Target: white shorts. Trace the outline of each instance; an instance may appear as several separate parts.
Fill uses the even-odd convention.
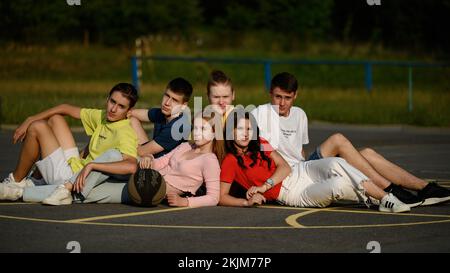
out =
[[[41,173],[45,181],[49,184],[63,184],[68,181],[74,174],[71,168],[67,162],[69,158],[74,157],[79,157],[78,148],[73,148],[63,151],[61,147],[46,157],[35,163]]]
[[[292,171],[290,175],[283,180],[278,199],[280,203],[290,206],[301,207],[325,207],[338,200],[344,200],[360,202],[365,202],[367,198],[364,188],[362,186],[362,182],[368,179],[364,174],[350,165],[343,158],[326,158],[324,159],[308,161],[292,166]]]

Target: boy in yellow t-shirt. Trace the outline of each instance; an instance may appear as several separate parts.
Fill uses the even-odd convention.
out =
[[[109,94],[105,110],[81,108],[67,104],[63,104],[49,109],[26,119],[16,130],[13,137],[13,142],[23,141],[23,145],[20,154],[19,161],[15,169],[0,185],[0,200],[16,200],[23,197],[25,189],[30,189],[35,185],[26,176],[35,162],[46,183],[53,185],[58,185],[50,196],[41,201],[46,204],[53,205],[72,204],[72,191],[82,193],[81,199],[85,198],[89,192],[85,187],[86,179],[92,171],[104,173],[122,175],[134,173],[137,168],[137,137],[127,118],[128,111],[135,105],[138,98],[137,91],[130,83],[119,83],[112,88]],[[85,158],[80,158],[73,136],[65,120],[64,115],[70,116],[77,119],[81,119],[86,134],[91,137],[88,148],[88,152]],[[37,190],[42,187],[33,187]]]

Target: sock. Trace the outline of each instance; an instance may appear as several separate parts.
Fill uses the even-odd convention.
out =
[[[391,184],[383,190],[386,192],[391,192],[393,190],[394,186],[395,185],[391,183]]]

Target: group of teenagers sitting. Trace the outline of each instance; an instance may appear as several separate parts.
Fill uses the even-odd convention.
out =
[[[407,212],[413,207],[421,205],[432,205],[450,200],[450,191],[436,183],[430,183],[413,175],[385,158],[372,149],[357,150],[347,138],[338,132],[319,145],[310,156],[306,157],[303,145],[309,144],[307,116],[302,109],[293,105],[297,97],[298,82],[294,75],[284,72],[275,75],[271,82],[269,103],[252,108],[239,106],[233,107],[235,92],[231,79],[223,72],[216,70],[211,73],[207,85],[207,94],[210,105],[190,118],[188,103],[193,91],[192,85],[184,78],[176,78],[168,83],[159,108],[134,109],[139,93],[130,83],[120,83],[114,86],[109,93],[105,109],[91,109],[62,104],[27,118],[14,132],[13,143],[23,142],[16,168],[0,184],[0,200],[39,202],[49,205],[66,205],[74,203],[131,203],[127,187],[128,177],[140,169],[152,169],[160,173],[166,184],[165,200],[171,206],[185,206],[194,207],[222,205],[248,207],[269,202],[298,207],[324,207],[341,200],[360,202],[370,206],[376,206],[383,212]],[[80,152],[64,116],[80,119],[86,133],[90,138],[88,146]],[[154,124],[153,137],[151,141],[142,125],[146,121]]]

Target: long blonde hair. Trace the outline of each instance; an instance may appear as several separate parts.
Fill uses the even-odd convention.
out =
[[[192,124],[194,124],[194,120],[197,118],[201,117],[203,120],[207,121],[210,126],[211,126],[214,133],[214,137],[212,145],[212,152],[217,156],[219,163],[220,164],[221,164],[226,154],[225,148],[225,144],[223,138],[223,126],[221,120],[221,114],[220,114],[215,111],[213,111],[210,116],[206,115],[204,115],[204,112],[200,112],[194,115],[193,119],[192,120]],[[218,120],[217,122],[217,118],[219,118]],[[194,126],[191,127],[194,128]]]

